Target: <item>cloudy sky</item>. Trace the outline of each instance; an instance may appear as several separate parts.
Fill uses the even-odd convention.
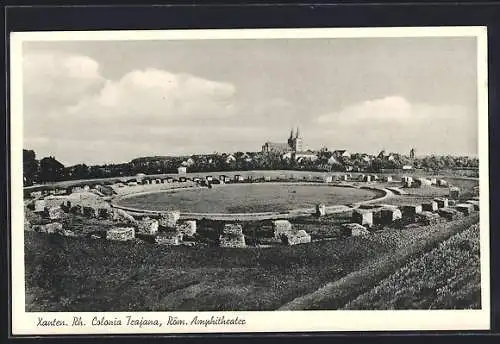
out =
[[[24,148],[35,150],[38,158],[52,154],[64,164],[125,162],[140,156],[246,151],[259,151],[265,141],[285,142],[292,126],[299,126],[307,148],[347,149],[352,152],[376,153],[384,147],[387,151],[406,152],[414,146],[419,154],[458,154],[477,155],[476,43],[474,38],[420,38],[361,38],[241,40],[24,42],[23,49]]]

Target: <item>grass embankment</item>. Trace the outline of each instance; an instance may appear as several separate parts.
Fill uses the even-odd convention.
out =
[[[441,243],[439,247],[408,263],[401,269],[384,280],[368,292],[360,296],[345,306],[346,309],[458,309],[481,309],[480,270],[479,237],[479,225],[474,225],[466,230]]]
[[[375,258],[368,264],[334,282],[329,283],[312,293],[307,295],[302,296],[292,301],[280,308],[282,310],[307,310],[330,309],[339,309],[359,295],[368,291],[377,285],[380,281],[389,276],[403,266],[410,260],[415,258],[438,245],[441,241],[445,240],[451,236],[464,230],[478,222],[479,217],[478,213],[460,220],[427,227],[427,231],[422,228],[419,233],[412,230],[405,230],[415,234],[414,240],[406,242],[402,241],[398,248],[386,255]],[[389,240],[392,236],[391,231],[381,231]]]
[[[166,247],[144,244],[133,244],[83,238],[73,238],[30,232],[26,232],[26,263],[27,311],[119,311],[200,310],[271,310],[300,295],[311,292],[323,284],[354,270],[366,260],[393,250],[392,246],[356,238],[349,238],[345,240],[320,242],[294,247],[279,246],[266,249],[224,249],[216,247]]]
[[[390,229],[374,233],[366,237],[349,237],[289,247],[277,246],[264,249],[224,249],[216,247],[172,247],[116,242],[79,237],[65,237],[25,231],[25,251],[27,311],[152,311],[175,310],[274,310],[300,296],[311,293],[330,282],[339,280],[353,272],[358,276],[354,283],[340,284],[340,299],[327,297],[312,305],[325,309],[335,309],[343,306],[352,299],[351,294],[359,295],[377,284],[380,280],[393,273],[415,253],[422,251],[477,221],[478,215],[473,215],[462,220],[438,226],[422,227],[404,230]],[[388,257],[380,263],[379,257]],[[366,267],[371,267],[366,275]]]

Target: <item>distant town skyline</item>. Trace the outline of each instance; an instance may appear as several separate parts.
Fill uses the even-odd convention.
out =
[[[34,150],[39,158],[50,155],[67,165],[80,163],[97,164],[126,162],[141,156],[189,155],[218,152],[259,151],[265,142],[286,142],[291,129],[299,126],[305,149],[318,150],[322,147],[375,154],[382,150],[405,154],[414,146],[417,155],[440,154],[478,156],[476,43],[473,37],[416,37],[412,38],[356,38],[241,40],[27,42],[23,43],[23,80],[24,148]]]

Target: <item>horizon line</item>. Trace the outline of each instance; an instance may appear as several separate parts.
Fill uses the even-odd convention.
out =
[[[221,155],[223,154],[232,155],[240,152],[244,154],[247,153],[262,153],[261,149],[257,151],[237,150],[232,152],[217,151],[207,152],[166,155],[157,154],[155,155],[144,155],[131,158],[127,161],[123,161],[93,162],[88,162],[82,161],[75,163],[66,163],[63,165],[74,166],[84,164],[90,166],[125,164],[132,162],[133,160],[145,158],[189,158],[194,156],[213,155]],[[479,158],[478,154],[454,153],[421,153],[414,155],[416,159],[434,156],[438,157],[449,156],[458,158],[460,157],[475,158]],[[409,152],[386,151],[386,155],[393,154],[409,157]],[[57,158],[56,154],[48,154],[41,157],[37,157],[37,161],[45,158],[52,157],[60,162],[64,159]],[[350,154],[365,154],[369,156],[377,156],[382,150],[381,148],[377,153],[359,152],[350,152]],[[349,152],[349,149],[328,149],[328,152],[333,152],[337,150],[345,150]],[[307,149],[303,152],[309,150],[316,153],[320,151],[320,149]],[[35,149],[31,149],[23,148],[23,150],[33,151],[37,154]]]

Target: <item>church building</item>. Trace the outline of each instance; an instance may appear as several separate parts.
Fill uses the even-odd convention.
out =
[[[262,152],[268,153],[270,152],[279,153],[283,159],[291,159],[299,161],[306,160],[316,161],[318,157],[314,152],[310,151],[303,151],[303,139],[300,134],[298,127],[295,133],[292,128],[290,135],[287,142],[276,143],[274,142],[266,142],[262,147]]]
[[[298,127],[295,134],[292,128],[290,135],[287,142],[278,142],[280,143],[272,142],[266,142],[262,147],[262,152],[275,152],[281,154],[291,152],[298,152],[302,151],[303,145],[303,140],[299,132]]]

